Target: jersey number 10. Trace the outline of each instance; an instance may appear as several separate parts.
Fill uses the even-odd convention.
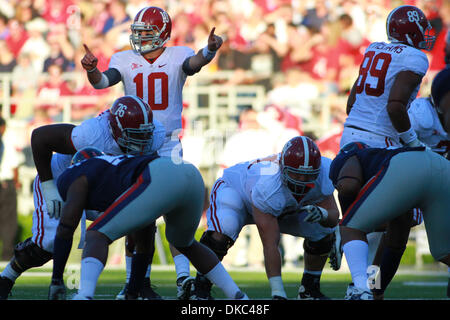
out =
[[[359,72],[358,82],[356,88],[356,93],[361,94],[364,90],[367,95],[372,96],[379,96],[384,93],[385,85],[385,80],[388,68],[392,58],[390,54],[383,52],[379,53],[375,56],[375,51],[368,51],[364,56]],[[367,78],[368,73],[372,77],[377,78],[377,86],[374,88],[365,83]]]
[[[168,77],[166,73],[160,72],[156,72],[154,73],[150,73],[147,78],[147,87],[148,91],[147,93],[148,99],[148,103],[152,110],[165,110],[168,106]],[[136,85],[136,95],[143,99],[144,97],[143,92],[144,88],[143,81],[143,73],[139,73],[134,77],[133,81]],[[160,80],[160,86],[159,94],[160,92],[160,97],[156,97],[156,80]],[[160,103],[156,103],[157,98],[159,98]]]

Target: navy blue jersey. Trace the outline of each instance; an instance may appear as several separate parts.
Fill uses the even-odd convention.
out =
[[[159,156],[155,152],[154,154],[142,156],[131,156],[127,155],[115,156],[102,156],[88,159],[68,167],[58,178],[57,183],[57,187],[61,197],[66,202],[67,192],[72,183],[81,176],[86,176],[88,183],[88,197],[85,209],[103,211],[107,209],[116,198],[117,198],[131,186],[135,183],[140,174],[146,169],[148,164]]]
[[[351,148],[344,150],[345,146],[338,154],[331,164],[329,173],[329,177],[335,187],[336,186],[339,173],[344,164],[350,157],[355,156],[358,158],[362,169],[364,183],[368,181],[372,177],[383,167],[388,166],[391,158],[399,153],[409,151],[422,151],[426,149],[423,147],[417,147],[413,148],[409,147],[405,147],[393,149],[379,148]]]

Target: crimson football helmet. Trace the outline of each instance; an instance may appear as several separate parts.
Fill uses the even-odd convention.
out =
[[[435,38],[434,36],[429,35],[429,33],[432,28],[430,23],[423,12],[417,7],[409,5],[404,5],[396,8],[389,13],[386,23],[386,30],[389,41],[404,43],[419,49],[431,50],[434,44]]]
[[[141,154],[146,154],[150,152],[153,141],[153,132],[155,127],[153,123],[153,114],[149,105],[139,97],[131,95],[127,95],[116,99],[110,109],[109,109],[108,120],[110,131],[114,139],[125,153],[134,155]]]
[[[130,42],[133,50],[140,54],[144,54],[155,50],[162,47],[170,38],[172,26],[171,19],[167,12],[160,8],[156,7],[145,7],[138,12],[131,26],[132,33],[130,36]]]
[[[97,148],[93,147],[85,147],[76,152],[72,158],[71,162],[71,166],[72,165],[77,163],[91,158],[100,156],[105,155],[102,151]]]
[[[321,161],[321,156],[320,151],[314,141],[307,137],[303,136],[298,136],[288,141],[283,148],[280,158],[280,165],[282,181],[290,190],[294,195],[301,196],[305,195],[315,185],[315,181],[320,173]]]

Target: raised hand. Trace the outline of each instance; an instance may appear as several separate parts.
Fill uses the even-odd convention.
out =
[[[86,53],[82,59],[81,62],[83,68],[89,72],[94,70],[97,66],[98,60],[96,56],[92,53],[86,44],[83,44]]]
[[[223,39],[219,36],[214,34],[215,28],[216,27],[213,27],[209,35],[208,40],[208,50],[213,51],[217,51],[221,46],[223,42]]]

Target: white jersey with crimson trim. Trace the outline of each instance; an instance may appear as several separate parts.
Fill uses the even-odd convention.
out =
[[[398,140],[398,133],[393,126],[386,109],[390,92],[398,73],[404,71],[411,71],[422,76],[427,72],[429,65],[426,54],[419,50],[413,47],[401,44],[378,42],[373,42],[366,50],[361,64],[358,78],[356,84],[356,99],[344,126],[350,125],[365,129],[365,130]],[[408,105],[416,98],[420,86],[417,86],[411,96]]]
[[[182,68],[183,62],[189,57],[195,54],[194,50],[188,47],[180,46],[166,47],[160,56],[152,63],[148,62],[142,55],[131,50],[124,51],[115,53],[111,58],[109,68],[117,69],[121,75],[125,93],[127,95],[135,95],[140,97],[149,104],[153,112],[155,118],[159,120],[164,126],[169,136],[175,129],[181,129],[182,99],[182,90],[187,77]]]
[[[441,154],[450,151],[450,136],[443,128],[436,110],[431,103],[430,98],[417,98],[412,102],[408,112],[412,128],[414,129],[418,137],[418,139],[427,145],[434,151]]]
[[[324,157],[321,158],[321,169],[318,177],[315,181],[315,187],[310,190],[299,202],[295,199],[289,189],[282,183],[280,167],[278,163],[279,154],[276,161],[261,160],[257,160],[240,163],[224,170],[222,180],[237,191],[241,196],[249,213],[252,213],[252,205],[263,212],[276,216],[297,212],[303,206],[320,202],[333,193],[334,189],[331,181],[328,176],[331,159]]]
[[[124,154],[117,143],[114,139],[110,131],[108,120],[108,116],[109,110],[106,110],[98,115],[97,117],[86,120],[72,130],[72,134],[71,136],[73,145],[76,150],[79,150],[85,147],[92,146],[97,148],[106,154],[116,156]],[[153,118],[153,123],[155,126],[153,133],[153,141],[150,153],[154,152],[160,149],[164,142],[165,138],[165,129],[161,122]]]
[[[79,125],[73,128],[71,135],[72,144],[77,151],[83,148],[91,146],[97,148],[105,153],[105,154],[115,156],[124,154],[117,143],[114,139],[109,129],[108,118],[108,110],[101,113],[96,117],[84,121]],[[55,180],[63,170],[69,166],[72,156],[70,155],[60,155],[56,157],[53,155],[51,165],[53,177]],[[152,120],[155,126],[153,134],[153,142],[151,152],[155,152],[160,149],[164,142],[165,138],[165,130],[163,125],[155,119]]]

